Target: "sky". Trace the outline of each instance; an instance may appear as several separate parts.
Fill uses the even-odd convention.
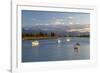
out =
[[[58,25],[56,26],[63,25],[78,25],[76,24],[81,25],[90,24],[90,14],[89,13],[85,13],[71,12],[52,12],[48,11],[50,12],[46,11],[38,11],[26,10],[22,10],[22,27],[33,27],[42,25],[45,26],[46,25],[47,27],[47,24],[49,28],[49,26]]]

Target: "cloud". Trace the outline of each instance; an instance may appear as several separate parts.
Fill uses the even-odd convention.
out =
[[[56,25],[60,25],[65,24],[64,21],[64,19],[55,19],[51,21],[51,24]]]
[[[70,25],[74,24],[72,23],[74,22],[69,22]]]
[[[77,25],[79,26],[75,25],[77,26],[74,25],[73,27],[69,26],[70,28],[65,31],[72,32],[76,32],[74,31],[81,32],[90,32],[90,28],[89,25],[79,25],[81,26]]]
[[[71,16],[69,16],[68,19],[73,19],[73,17]]]
[[[89,28],[86,28],[82,29],[71,29],[66,31],[72,32],[76,31],[81,32],[89,32],[90,31]]]

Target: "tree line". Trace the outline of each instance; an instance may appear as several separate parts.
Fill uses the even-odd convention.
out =
[[[48,33],[50,34],[40,32],[38,33],[22,33],[22,37],[53,37],[58,36],[53,32]]]
[[[85,35],[86,34],[80,35],[76,35],[66,34],[62,36],[58,35],[54,32],[46,33],[40,32],[38,33],[22,33],[22,37],[90,37],[90,35],[89,34]]]

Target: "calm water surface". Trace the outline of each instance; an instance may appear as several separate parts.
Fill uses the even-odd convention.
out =
[[[23,40],[22,43],[22,62],[32,62],[47,61],[53,61],[68,60],[82,60],[89,59],[90,57],[90,45],[89,38],[69,38],[72,39],[68,42],[67,43],[66,38],[60,38],[61,42],[61,43],[58,44],[57,41],[57,39],[52,39],[38,40],[39,41],[39,45],[37,46],[32,47],[32,41],[34,40]],[[77,42],[80,43],[80,48],[77,50],[74,49],[74,47]]]

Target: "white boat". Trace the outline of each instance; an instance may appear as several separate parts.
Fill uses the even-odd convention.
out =
[[[39,45],[39,41],[32,41],[32,46],[38,46]]]
[[[66,41],[69,42],[70,40],[70,38],[67,38]]]
[[[61,43],[61,40],[57,39],[59,40],[56,42]]]

